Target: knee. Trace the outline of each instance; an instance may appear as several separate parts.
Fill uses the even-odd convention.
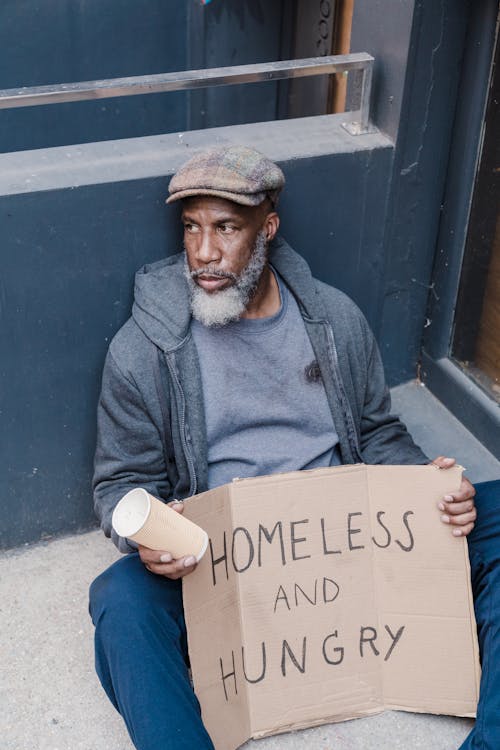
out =
[[[136,561],[130,558],[135,556],[131,555],[121,558],[100,574],[92,583],[89,590],[89,611],[95,626],[100,619],[104,611],[115,606],[124,606],[126,599],[133,596],[132,580],[134,576],[134,568],[140,560]]]
[[[89,592],[89,612],[95,626],[105,613],[117,613],[120,620],[138,617],[142,613],[153,610],[156,603],[163,607],[171,605],[174,609],[182,611],[182,601],[181,588],[177,581],[170,581],[155,575],[146,570],[137,553],[133,553],[122,557],[102,573],[92,582]]]

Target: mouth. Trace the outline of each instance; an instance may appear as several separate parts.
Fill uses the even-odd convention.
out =
[[[194,278],[195,282],[207,292],[213,292],[218,291],[226,287],[231,284],[231,279],[225,276],[218,276],[207,274],[201,274]]]

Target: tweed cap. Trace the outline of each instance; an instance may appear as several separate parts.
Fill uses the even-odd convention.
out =
[[[273,162],[255,149],[240,145],[226,145],[221,147],[211,148],[195,155],[177,171],[170,181],[168,203],[191,196],[202,195],[221,197],[239,204],[249,206],[258,206],[267,196],[276,205],[280,191],[284,185],[285,179],[282,170]]]

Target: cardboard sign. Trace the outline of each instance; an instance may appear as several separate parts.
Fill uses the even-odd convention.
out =
[[[217,750],[233,750],[247,740],[289,730],[373,714],[388,709],[474,717],[479,693],[479,664],[466,539],[453,537],[450,528],[440,521],[436,502],[460,485],[461,469],[440,470],[433,466],[373,466],[355,465],[240,480],[194,497],[186,503],[186,515],[209,532],[209,549],[195,572],[182,580],[194,688],[202,709],[202,717]]]

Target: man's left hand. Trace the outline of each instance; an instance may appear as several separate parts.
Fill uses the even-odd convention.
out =
[[[442,511],[441,522],[448,524],[452,527],[452,534],[457,537],[466,536],[472,531],[477,515],[477,513],[474,502],[475,490],[469,479],[463,478],[458,491],[448,494],[443,499],[438,502],[438,509]],[[439,456],[431,462],[442,469],[450,468],[456,464],[455,459]]]

